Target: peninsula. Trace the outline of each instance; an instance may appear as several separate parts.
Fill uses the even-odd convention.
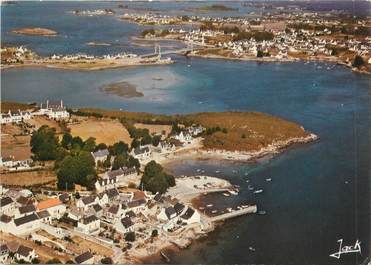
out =
[[[43,57],[28,49],[22,46],[20,47],[10,47],[2,48],[1,53],[1,68],[28,67],[41,67],[76,70],[99,70],[103,69],[127,67],[133,66],[156,65],[172,64],[173,62],[170,57],[162,58],[161,55],[155,54],[149,57],[143,57],[136,54],[128,53],[122,53],[113,55],[95,56],[85,54],[63,55],[54,55],[47,57]]]

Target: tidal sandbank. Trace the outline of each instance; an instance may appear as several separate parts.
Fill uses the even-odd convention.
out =
[[[142,92],[138,91],[136,86],[130,83],[125,81],[121,81],[121,82],[114,83],[104,86],[102,89],[105,93],[114,95],[127,98],[139,97],[143,97],[144,95]]]

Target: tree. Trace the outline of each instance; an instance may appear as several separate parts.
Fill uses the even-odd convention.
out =
[[[114,145],[109,147],[110,154],[115,156],[121,154],[123,154],[127,152],[129,148],[128,145],[121,141],[114,144]]]
[[[50,160],[54,160],[56,157],[56,150],[58,146],[58,139],[56,136],[55,129],[53,128],[49,128],[49,127],[45,125],[41,127],[38,130],[32,134],[30,145],[31,145],[31,150],[34,155],[34,159],[43,161]]]
[[[67,133],[64,133],[61,143],[61,146],[67,149],[70,149],[71,147],[73,137],[72,136],[70,133],[66,132]]]
[[[113,162],[112,169],[113,170],[114,170],[118,169],[127,165],[127,155],[120,154],[116,156]]]
[[[95,150],[96,146],[95,138],[91,137],[90,137],[83,143],[83,146],[82,150],[90,152],[93,152]]]
[[[143,136],[140,142],[142,146],[145,145],[151,144],[152,142],[152,137],[148,134],[147,134]]]
[[[59,189],[73,189],[75,184],[79,184],[91,189],[94,185],[95,178],[91,176],[96,176],[94,159],[92,158],[91,154],[85,151],[81,151],[80,153],[74,156],[70,155],[66,156],[61,163],[60,167],[57,173],[57,185]]]
[[[161,140],[161,136],[160,135],[156,135],[152,137],[152,145],[154,146],[158,146]]]
[[[71,143],[71,145],[72,149],[76,149],[79,150],[83,147],[84,143],[82,139],[80,138],[82,137],[77,136],[75,137],[73,137]]]
[[[352,66],[358,68],[364,65],[365,63],[363,59],[360,55],[356,55],[353,62]]]
[[[101,143],[96,146],[94,151],[103,150],[108,148],[106,144],[105,143]]]
[[[264,56],[264,55],[263,51],[259,50],[257,52],[257,57],[260,58]]]
[[[101,261],[102,264],[113,264],[113,260],[109,257],[104,257],[106,258],[102,258]]]
[[[151,234],[151,237],[157,237],[158,235],[158,230],[154,229]]]
[[[140,146],[140,141],[138,141],[138,140],[134,138],[132,141],[131,146],[132,149],[134,149]]]
[[[127,241],[134,242],[136,237],[135,234],[135,232],[128,232],[127,234],[126,232],[125,239]]]
[[[145,166],[144,173],[141,180],[141,184],[139,185],[143,186],[146,190],[153,192],[151,193],[164,193],[170,187],[175,185],[175,180],[173,176],[168,174],[164,172],[162,166],[154,161],[151,161]]]
[[[139,160],[130,155],[128,159],[127,167],[132,168],[130,167],[135,167],[138,171],[140,168],[140,164]]]
[[[111,155],[108,155],[107,159],[103,162],[103,167],[106,168],[110,168],[111,166]]]

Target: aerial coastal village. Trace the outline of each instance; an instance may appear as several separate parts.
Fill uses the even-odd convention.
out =
[[[17,22],[3,33],[9,39],[1,44],[1,66],[7,90],[1,102],[0,195],[0,264],[114,264],[171,263],[176,252],[188,248],[193,255],[201,241],[202,250],[196,257],[206,263],[227,261],[221,257],[205,258],[214,247],[214,234],[229,218],[236,222],[238,229],[217,234],[229,240],[218,238],[218,251],[232,249],[239,253],[233,261],[250,261],[254,264],[271,257],[273,261],[261,264],[286,264],[280,258],[263,255],[267,245],[285,245],[286,251],[307,236],[305,229],[311,225],[324,234],[323,224],[333,223],[333,209],[313,207],[319,194],[337,207],[337,201],[327,196],[327,185],[351,194],[347,188],[353,180],[361,180],[367,166],[360,168],[360,163],[339,163],[353,155],[359,158],[358,145],[363,143],[366,126],[359,126],[359,142],[349,141],[341,147],[331,134],[349,140],[355,133],[350,124],[357,118],[361,124],[367,111],[365,85],[371,72],[371,44],[369,15],[358,15],[337,8],[326,12],[310,8],[311,1],[275,1],[269,2],[249,1],[212,4],[192,1],[174,6],[160,3],[148,6],[105,1],[97,3],[61,4],[58,15],[64,19],[63,26],[54,28],[55,22],[25,27]],[[34,3],[1,2],[11,11],[8,15],[13,18],[13,10],[32,10]],[[315,209],[324,220],[309,220],[304,228],[289,219],[307,220]],[[244,222],[257,226],[257,217],[263,220],[246,240]],[[88,30],[77,23],[73,32],[71,24],[89,20]],[[343,172],[361,172],[356,176],[343,176]],[[274,159],[290,149],[290,154],[281,159]],[[51,10],[57,10],[52,2],[44,5]],[[273,233],[278,226],[282,230],[278,237]],[[338,155],[334,160],[324,161],[334,153]],[[304,255],[316,259],[316,254],[309,252]],[[28,79],[46,80],[30,84]],[[347,225],[355,220],[343,218]],[[261,229],[268,234],[261,238]],[[209,235],[212,241],[202,242]]]
[[[200,195],[214,192],[223,193],[225,197],[238,195],[238,188],[225,180],[203,175],[201,170],[197,176],[180,177],[176,178],[166,173],[160,163],[190,150],[195,151],[201,144],[206,128],[198,124],[176,125],[168,135],[164,131],[150,135],[147,129],[137,129],[128,127],[133,137],[131,147],[121,141],[109,146],[103,143],[96,144],[92,136],[83,141],[78,135],[74,137],[67,131],[60,135],[60,146],[53,151],[49,145],[52,141],[59,142],[55,129],[48,126],[74,126],[80,122],[76,118],[79,111],[68,109],[62,100],[53,102],[48,100],[38,105],[20,105],[20,109],[7,111],[1,114],[1,123],[5,130],[19,128],[23,130],[23,134],[30,134],[31,156],[23,160],[13,156],[1,157],[1,171],[14,179],[16,175],[25,176],[52,168],[57,173],[57,180],[45,185],[32,185],[27,188],[23,185],[0,185],[1,203],[0,229],[2,234],[1,259],[5,263],[32,262],[56,262],[89,264],[109,260],[115,263],[124,261],[133,262],[156,253],[167,247],[176,246],[183,249],[195,239],[205,235],[214,229],[216,224],[226,219],[257,212],[257,206],[247,204],[232,208],[217,210],[211,205],[199,207],[193,205],[192,200]],[[73,156],[68,154],[79,151]],[[56,159],[52,164],[50,160]]]

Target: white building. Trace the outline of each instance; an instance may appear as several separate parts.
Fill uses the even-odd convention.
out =
[[[137,159],[142,160],[149,159],[151,155],[151,151],[149,147],[147,146],[141,146],[132,150],[131,155]]]
[[[200,220],[200,215],[198,211],[190,207],[188,207],[186,211],[180,216],[181,221],[187,224],[198,223],[200,223],[201,219]]]
[[[96,166],[98,165],[98,161],[99,162],[103,163],[107,158],[109,154],[109,151],[106,149],[102,149],[104,150],[99,150],[95,152],[91,152],[92,155],[94,159]]]
[[[98,234],[100,230],[100,220],[94,215],[90,215],[92,216],[85,217],[79,220],[77,224],[76,231],[84,233],[90,235],[94,234]]]
[[[1,213],[4,214],[9,215],[13,215],[15,210],[16,210],[16,204],[13,200],[13,199],[7,196],[3,197],[2,197],[0,201],[0,205]]]
[[[60,102],[49,102],[49,100],[47,100],[45,104],[41,103],[39,112],[38,113],[42,115],[46,115],[48,118],[57,120],[64,119],[68,119],[70,115],[63,104],[63,103],[62,99]]]
[[[7,230],[6,232],[16,235],[20,235],[29,234],[36,230],[40,229],[40,221],[38,217],[35,213],[32,213],[32,214],[24,216],[24,217],[17,218],[12,222],[11,222],[6,226]]]
[[[31,119],[32,117],[30,113],[26,111],[19,111],[21,110],[15,111],[10,111],[10,110],[6,113],[2,113],[1,116],[1,124],[14,123],[18,123],[27,120]]]
[[[8,262],[9,256],[9,250],[6,244],[1,244],[0,247],[0,263],[2,264],[6,264],[11,262]]]
[[[131,219],[130,217],[125,217],[121,219],[119,219],[115,222],[114,226],[117,232],[124,234],[130,232],[134,231],[134,224]]]
[[[38,211],[47,210],[52,218],[60,219],[64,214],[66,211],[66,206],[58,199],[60,198],[51,198],[46,200],[45,200],[38,203],[37,206]]]
[[[177,135],[175,136],[175,140],[176,139],[183,143],[188,143],[194,139],[192,138],[191,134],[187,133],[182,131],[183,132],[181,132]]]
[[[77,201],[76,206],[79,208],[83,208],[84,210],[88,210],[89,207],[97,203],[100,203],[100,201],[98,197],[93,195],[89,195],[91,196],[86,196],[81,198]]]
[[[25,246],[21,245],[20,245],[17,251],[14,256],[17,260],[22,260],[26,262],[31,263],[33,259],[37,258],[38,257],[35,251],[35,250]]]

